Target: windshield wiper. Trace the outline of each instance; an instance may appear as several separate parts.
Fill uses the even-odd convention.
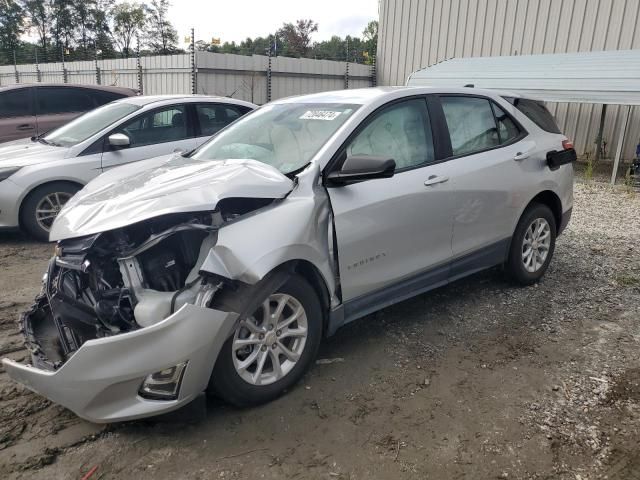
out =
[[[60,144],[47,140],[43,137],[42,138],[38,138],[37,141],[46,145],[54,146],[58,147],[62,146]]]

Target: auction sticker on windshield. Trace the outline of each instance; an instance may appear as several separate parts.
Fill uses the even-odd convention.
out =
[[[309,110],[299,117],[299,119],[314,120],[325,120],[330,121],[336,119],[342,112],[338,111],[316,110]]]

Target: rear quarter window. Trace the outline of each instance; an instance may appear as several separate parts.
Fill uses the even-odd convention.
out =
[[[544,102],[529,99],[519,98],[515,98],[513,99],[509,99],[514,106],[525,115],[539,127],[544,130],[551,133],[560,134],[561,132],[557,125],[553,116],[545,106]]]

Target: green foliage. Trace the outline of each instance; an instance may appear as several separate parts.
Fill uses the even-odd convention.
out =
[[[240,43],[232,42],[225,42],[221,45],[216,45],[204,40],[196,41],[196,50],[201,51],[247,55],[255,54],[260,55],[267,55],[270,49],[272,55],[346,61],[369,64],[373,62],[377,47],[377,21],[370,22],[364,30],[362,38],[348,36],[344,38],[335,35],[328,40],[312,43],[310,34],[317,30],[318,25],[311,20],[298,20],[294,24],[290,23],[286,24],[273,35],[265,37],[248,38]]]
[[[288,56],[306,57],[309,52],[311,45],[311,35],[318,30],[318,24],[312,20],[308,19],[298,19],[295,24],[290,23],[286,23],[277,31],[276,36],[281,39],[285,50],[284,54]]]
[[[137,43],[136,37],[140,36],[142,52],[152,54],[168,54],[180,52],[178,35],[169,18],[170,0],[147,0],[148,4],[133,1],[117,2],[113,0],[1,0],[8,8],[0,8],[0,64],[12,64],[15,56],[18,63],[58,61],[63,57],[65,61],[115,57],[119,53],[124,57],[132,56]],[[336,36],[322,42],[314,42],[312,37],[318,30],[318,24],[310,19],[299,19],[292,23],[285,23],[273,34],[246,39],[240,42],[226,42],[216,45],[212,41],[200,40],[195,43],[196,50],[247,55],[258,54],[325,59],[371,64],[374,60],[377,46],[378,21],[371,21],[363,31],[361,38],[348,36],[344,38]],[[20,37],[28,30],[37,38],[37,44],[21,41]]]
[[[20,37],[25,31],[25,25],[24,18],[25,14],[23,6],[19,3],[13,0],[6,0],[6,5],[0,8],[0,45],[6,45],[11,48],[15,48],[19,43]]]
[[[39,46],[42,50],[44,54],[44,61],[46,61],[49,42],[50,31],[52,23],[53,1],[51,0],[26,0],[24,4],[26,13],[27,24],[31,29],[37,33],[39,40]]]
[[[113,36],[116,44],[120,46],[122,54],[125,58],[129,57],[132,53],[136,38],[144,28],[146,21],[145,9],[142,5],[135,3],[124,2],[115,5],[112,10],[113,22]]]
[[[593,178],[593,163],[592,159],[588,159],[586,167],[584,173],[584,178],[586,182],[590,182]]]
[[[145,36],[146,44],[153,53],[162,54],[167,54],[174,53],[178,48],[178,35],[176,30],[168,19],[168,9],[170,5],[169,0],[151,0],[151,5],[146,7],[148,29],[147,27]]]

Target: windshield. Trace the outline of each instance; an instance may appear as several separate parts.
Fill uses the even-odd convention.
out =
[[[116,102],[107,104],[78,117],[70,122],[59,128],[54,130],[43,137],[44,142],[57,146],[70,147],[79,143],[89,138],[119,120],[142,107],[124,102]]]
[[[350,116],[358,109],[360,105],[320,103],[322,104],[278,104],[265,106],[241,119],[220,133],[193,153],[192,158],[203,160],[242,159],[252,159],[271,165],[285,174],[293,172],[307,165],[315,154]]]

